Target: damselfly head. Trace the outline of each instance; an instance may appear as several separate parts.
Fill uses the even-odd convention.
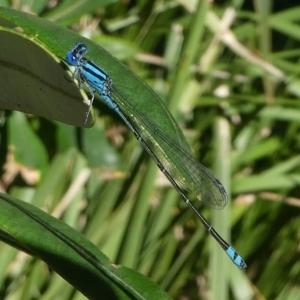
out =
[[[77,43],[74,48],[73,48],[67,53],[66,58],[67,63],[71,65],[72,66],[76,66],[80,65],[81,61],[83,57],[87,52],[87,47],[85,44],[81,43]]]

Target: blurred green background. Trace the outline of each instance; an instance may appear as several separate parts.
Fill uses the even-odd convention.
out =
[[[225,186],[232,201],[224,211],[213,211],[194,200],[199,209],[246,260],[248,267],[245,273],[237,269],[187,208],[178,195],[119,118],[104,105],[96,104],[96,125],[91,129],[76,128],[56,122],[16,112],[7,112],[1,123],[1,190],[20,199],[33,203],[80,231],[103,251],[113,262],[127,266],[153,279],[175,299],[300,299],[300,263],[299,259],[300,223],[300,157],[299,153],[300,145],[300,71],[298,66],[300,50],[300,4],[296,1],[203,1],[189,0],[57,1],[0,1],[0,5],[32,13],[70,28],[101,45],[130,68],[154,89],[169,108],[181,127],[197,159],[212,170]],[[82,295],[42,263],[0,242],[0,299],[23,299],[24,290],[28,290],[29,299],[58,299],[54,296],[60,290],[61,299],[85,299]],[[27,147],[15,136],[16,124],[24,129]]]

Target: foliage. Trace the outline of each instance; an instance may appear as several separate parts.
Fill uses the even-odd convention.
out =
[[[34,12],[42,17],[70,27],[101,45],[127,65],[156,91],[169,108],[182,128],[197,158],[205,165],[211,168],[225,185],[232,201],[227,210],[214,212],[199,204],[199,208],[205,216],[212,216],[213,225],[226,237],[228,223],[231,228],[233,245],[247,262],[248,268],[244,273],[235,268],[191,213],[154,164],[144,153],[134,137],[117,117],[103,105],[97,104],[96,126],[87,130],[32,116],[20,119],[19,113],[11,112],[1,127],[2,189],[11,195],[40,207],[80,231],[115,263],[131,268],[153,279],[176,300],[185,297],[189,299],[299,299],[299,205],[300,160],[299,153],[299,71],[298,65],[299,29],[298,20],[300,6],[270,1],[240,1],[224,2],[160,0],[152,1],[102,1],[86,1],[78,7],[74,1],[66,0],[54,7],[45,1],[31,1],[31,7],[21,3],[18,9]],[[82,295],[39,261],[1,243],[0,284],[0,299],[83,299]],[[15,121],[18,117],[19,127],[29,131],[27,143],[15,137]],[[30,164],[23,158],[32,152]]]

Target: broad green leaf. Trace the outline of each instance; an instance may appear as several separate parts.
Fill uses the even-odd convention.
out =
[[[0,194],[0,228],[2,232],[0,235],[6,241],[21,249],[30,253],[43,260],[58,273],[78,289],[90,299],[99,299],[99,295],[105,299],[169,299],[171,298],[155,284],[144,276],[125,267],[115,265],[92,244],[72,228],[35,207],[29,204],[4,194]]]
[[[75,126],[82,127],[85,120],[88,107],[84,102],[85,94],[80,94],[76,86],[71,83],[71,78],[65,71],[60,64],[60,60],[52,53],[39,41],[32,36],[21,34],[11,29],[0,27],[0,91],[1,95],[0,102],[0,109],[16,110],[36,115],[66,123]],[[91,126],[92,118],[90,115],[86,125]]]

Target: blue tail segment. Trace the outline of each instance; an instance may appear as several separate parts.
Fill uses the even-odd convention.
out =
[[[247,266],[245,262],[241,256],[240,256],[230,245],[226,251],[226,252],[230,258],[234,263],[236,265],[241,269],[244,270],[248,267]]]

